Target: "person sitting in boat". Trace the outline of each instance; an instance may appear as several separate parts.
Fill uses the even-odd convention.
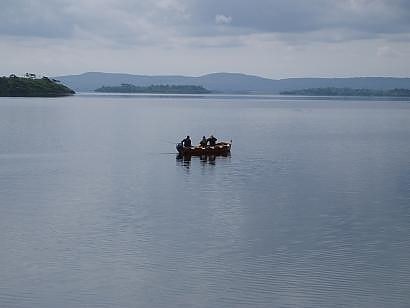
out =
[[[205,136],[203,136],[202,139],[199,144],[200,144],[201,147],[206,147],[207,143],[207,140]]]
[[[207,139],[207,143],[208,141],[210,146],[215,146],[216,144],[217,138],[216,138],[212,135]]]
[[[183,140],[181,142],[184,147],[191,147],[192,143],[190,137],[191,136],[188,136]]]

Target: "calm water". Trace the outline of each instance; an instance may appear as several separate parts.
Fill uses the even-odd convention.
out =
[[[409,307],[410,299],[410,101],[335,100],[268,97],[196,97],[103,96],[79,95],[71,98],[47,99],[0,98],[0,307],[330,307]],[[174,144],[189,133],[195,141],[211,133],[222,139],[233,140],[232,156],[204,161],[194,157],[191,161],[176,160]]]

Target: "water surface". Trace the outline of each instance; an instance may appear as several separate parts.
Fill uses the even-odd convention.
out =
[[[79,95],[72,97],[54,99],[34,98],[0,98],[0,307],[380,307],[407,307],[410,300],[410,108],[409,101],[318,99],[259,96],[160,96]],[[194,158],[190,160],[176,160],[174,144],[188,134],[195,141],[211,133],[224,140],[233,140],[232,156],[205,160]]]

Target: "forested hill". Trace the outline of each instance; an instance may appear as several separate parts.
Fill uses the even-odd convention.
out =
[[[14,75],[9,76],[11,77],[0,77],[0,96],[5,97],[57,97],[71,95],[75,93],[72,89],[69,88],[55,80],[50,79],[45,77],[38,79],[34,78],[36,77],[28,78],[18,77]]]
[[[206,89],[201,86],[191,85],[152,85],[144,87],[132,85],[133,84],[122,84],[119,86],[104,86],[99,88],[94,91],[96,92],[119,93],[148,93],[171,94],[203,94],[212,93]]]

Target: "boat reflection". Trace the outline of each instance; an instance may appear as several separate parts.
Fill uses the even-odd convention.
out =
[[[179,154],[177,154],[176,159],[178,164],[188,168],[189,169],[191,162],[191,160],[192,156],[185,155]]]
[[[188,168],[190,167],[193,156],[195,160],[198,158],[202,166],[209,165],[215,165],[218,157],[219,160],[219,158],[223,159],[230,158],[231,154],[229,153],[225,153],[227,154],[219,155],[205,155],[197,156],[187,155],[177,154],[176,159],[179,164]]]

